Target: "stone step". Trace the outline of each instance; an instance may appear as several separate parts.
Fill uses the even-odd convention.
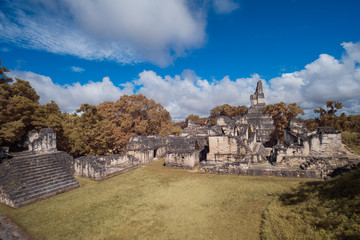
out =
[[[24,189],[36,187],[47,183],[59,180],[59,181],[65,179],[72,178],[74,177],[70,175],[65,173],[62,173],[56,176],[50,176],[52,175],[44,176],[44,177],[40,179],[40,178],[29,179],[28,181],[21,181],[18,187],[19,188],[16,188],[15,192],[21,191]],[[6,189],[7,191],[11,191],[11,189]]]
[[[37,197],[32,198],[24,201],[18,202],[15,205],[15,207],[21,207],[38,201],[51,197],[64,192],[74,189],[78,187],[80,187],[81,186],[77,183],[78,184],[71,184],[67,186],[57,190],[56,189],[48,193],[46,193]]]
[[[13,199],[16,199],[13,201],[17,201],[17,199],[28,199],[33,197],[39,195],[43,194],[43,192],[48,192],[49,189],[58,188],[60,188],[65,185],[70,184],[75,184],[77,183],[75,179],[73,178],[67,178],[65,179],[61,179],[55,180],[52,182],[48,182],[43,184],[39,184],[38,186],[31,188],[27,188],[14,194],[10,194]]]
[[[61,162],[47,162],[45,163],[33,165],[22,165],[22,167],[12,167],[12,168],[17,170],[17,172],[28,172],[34,170],[40,169],[41,168],[43,169],[49,167],[64,167],[67,165]]]
[[[50,153],[36,154],[32,154],[18,155],[20,156],[14,155],[10,155],[12,156],[11,160],[14,160],[15,159],[19,161],[28,160],[26,159],[40,158],[45,156],[49,156],[55,154],[57,154],[57,152],[53,152],[55,153]]]
[[[35,183],[39,184],[40,183],[39,181],[43,182],[50,181],[56,178],[57,177],[54,177],[55,174],[59,174],[58,177],[70,176],[73,177],[70,174],[63,171],[61,172],[56,172],[50,173],[46,175],[42,176],[36,176],[25,179],[19,179],[18,188],[17,186],[14,190],[14,186],[10,184],[8,185],[3,186],[4,193],[5,192],[20,191],[21,189],[26,188],[26,186],[35,184]],[[28,181],[29,182],[31,183],[28,184]]]
[[[58,162],[59,160],[53,156],[54,157],[48,156],[43,156],[39,157],[26,159],[20,159],[22,160],[16,159],[12,159],[9,161],[11,166],[20,167],[24,165],[39,164],[49,162],[55,161],[53,162]]]
[[[9,155],[15,158],[16,157],[20,157],[27,156],[36,155],[36,153],[29,151],[24,151],[20,152],[9,152]]]
[[[60,184],[55,184],[49,185],[45,188],[35,190],[37,191],[23,193],[13,197],[14,201],[14,203],[19,202],[25,201],[30,199],[38,197],[45,194],[51,193],[52,191],[56,191],[67,187],[71,185],[74,185],[79,184],[73,181],[67,181]]]
[[[24,181],[26,187],[31,187],[40,183],[45,183],[54,179],[63,179],[63,178],[71,176],[71,175],[66,172],[60,172],[62,173],[57,173],[50,175],[52,176],[46,175],[48,176],[42,176],[39,178],[30,179],[26,181]]]
[[[58,177],[67,176],[71,176],[71,174],[67,171],[62,170],[60,171],[50,171],[44,174],[39,174],[25,177],[21,176],[18,180],[21,185],[26,186],[30,184],[30,185],[34,182],[44,181],[48,179],[53,179]],[[3,189],[7,191],[12,191],[10,190],[14,187],[5,185],[4,187],[3,185]],[[22,187],[17,188],[18,189]]]
[[[36,165],[31,165],[27,166],[23,165],[22,167],[16,168],[17,172],[28,172],[38,170],[38,171],[43,169],[55,167],[63,167],[63,164],[59,162],[47,162],[49,163],[45,163]]]
[[[35,194],[27,195],[28,196],[22,198],[18,198],[13,201],[16,206],[18,207],[26,205],[39,200],[47,198],[51,196],[53,196],[59,193],[64,192],[69,190],[81,186],[77,183],[66,183],[66,184],[55,186],[52,187],[42,191]]]
[[[16,190],[17,191],[9,192],[9,195],[13,198],[17,198],[24,195],[33,194],[37,192],[42,191],[50,186],[59,185],[61,185],[68,182],[75,182],[75,179],[72,177],[67,176],[69,177],[64,177],[57,179],[49,179],[46,181],[42,182],[38,182],[37,184],[29,186],[26,185],[21,188]]]
[[[47,177],[50,176],[50,177],[55,174],[62,173],[66,174],[71,175],[70,172],[66,171],[65,169],[59,168],[50,168],[45,171],[38,172],[34,173],[29,173],[26,175],[20,176],[20,181],[24,182],[39,178],[43,177]]]

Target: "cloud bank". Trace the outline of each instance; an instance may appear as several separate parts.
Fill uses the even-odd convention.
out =
[[[126,64],[133,64],[138,62],[147,61],[162,66],[166,66],[172,63],[178,56],[184,56],[194,49],[200,48],[204,44],[206,37],[206,19],[210,4],[205,0],[195,2],[184,0],[104,0],[100,1],[92,0],[30,0],[26,1],[18,0],[3,0],[0,7],[0,41],[11,43],[24,48],[37,49],[59,54],[67,54],[90,60],[108,60]],[[214,0],[213,7],[217,13],[230,13],[239,6],[231,0]]]
[[[40,96],[41,104],[54,100],[63,111],[72,112],[79,107],[82,102],[96,105],[104,101],[114,101],[124,94],[140,93],[162,104],[170,113],[174,120],[183,120],[188,115],[193,113],[202,116],[208,116],[212,108],[226,103],[232,105],[250,105],[249,96],[254,93],[257,81],[262,80],[267,105],[282,101],[289,103],[295,102],[306,110],[307,116],[311,116],[313,108],[321,107],[329,100],[343,101],[344,111],[348,114],[360,114],[360,43],[347,42],[342,44],[344,53],[341,59],[336,59],[332,56],[325,54],[321,54],[318,59],[307,65],[302,70],[290,73],[285,73],[278,77],[267,81],[261,78],[257,73],[248,78],[239,78],[232,80],[227,76],[220,80],[211,80],[203,79],[195,74],[193,70],[185,70],[181,75],[169,76],[160,76],[153,71],[144,71],[140,73],[138,79],[117,87],[108,77],[104,77],[101,82],[90,82],[84,85],[77,84],[62,86],[53,83],[51,78],[30,72],[12,71],[10,77],[17,77],[29,81]]]
[[[121,88],[119,86],[115,86],[109,77],[104,77],[100,82],[89,82],[83,85],[79,83],[75,83],[71,85],[64,85],[62,86],[54,83],[50,77],[41,75],[31,72],[18,71],[16,70],[9,73],[8,76],[10,77],[22,79],[30,82],[31,86],[35,89],[40,98],[40,103],[42,104],[49,103],[52,99],[57,103],[63,112],[73,112],[80,107],[81,104],[86,103],[96,105],[105,101],[113,101],[120,98],[123,94],[132,94],[133,90],[129,87]]]

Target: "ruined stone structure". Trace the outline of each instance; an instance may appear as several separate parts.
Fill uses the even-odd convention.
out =
[[[43,128],[39,130],[32,130],[28,133],[27,138],[26,144],[28,145],[28,150],[32,152],[52,152],[57,151],[56,146],[56,134],[53,129],[49,128]]]
[[[355,164],[359,159],[350,159],[341,142],[341,136],[340,132],[327,128],[320,128],[314,132],[308,131],[302,121],[295,119],[290,122],[289,127],[285,132],[285,143],[274,147],[270,157],[270,149],[265,147],[274,128],[272,117],[262,113],[265,103],[265,99],[261,81],[258,81],[255,93],[250,96],[251,106],[244,116],[232,118],[222,116],[217,119],[215,126],[202,126],[191,123],[184,131],[180,138],[174,138],[169,141],[164,165],[187,168],[191,168],[200,162],[201,170],[207,172],[252,175],[267,175],[289,177],[323,178],[332,174],[337,169]],[[207,127],[207,134],[204,132]]]
[[[201,161],[206,159],[206,155],[208,151],[208,144],[207,137],[201,136],[195,136],[193,137],[184,138],[178,137],[173,137],[168,139],[167,151],[165,158],[165,165],[168,166],[178,167],[191,169],[197,164]]]
[[[158,135],[154,136],[141,136],[135,135],[137,136],[132,136],[126,147],[126,154],[129,155],[133,156],[137,159],[139,160],[140,164],[146,164],[152,161],[156,158],[160,158],[164,157],[166,153],[166,149],[167,139],[162,137]]]
[[[270,115],[263,114],[263,109],[265,105],[265,96],[263,92],[262,83],[260,79],[257,84],[256,90],[254,94],[250,96],[251,105],[244,117],[251,126],[255,129],[258,142],[265,143],[270,140],[270,134],[273,132],[274,128],[273,120]]]
[[[0,202],[4,203],[13,207],[20,207],[55,195],[59,193],[64,192],[79,187],[79,184],[73,176],[74,169],[73,166],[73,158],[65,152],[56,151],[56,135],[52,129],[42,129],[39,131],[32,131],[28,134],[30,142],[28,151],[17,153],[9,153],[11,158],[4,159],[0,164]]]
[[[166,152],[167,139],[160,136],[140,136],[136,135],[131,137],[126,147],[126,153],[108,156],[93,156],[81,157],[74,160],[75,175],[78,176],[90,178],[96,180],[103,180],[116,175],[136,168],[142,165],[147,164],[156,159],[164,157]]]
[[[192,120],[188,120],[187,125],[187,126],[180,135],[180,137],[188,137],[203,136],[207,136],[208,134],[208,126],[206,125],[201,125],[195,124]]]
[[[325,127],[319,128],[314,131],[307,130],[303,121],[298,119],[294,119],[290,121],[288,128],[284,132],[284,144],[275,146],[272,151],[271,158],[272,164],[276,166],[299,168],[303,170],[314,170],[318,172],[321,178],[331,174],[335,169],[351,165],[356,164],[358,160],[355,156],[348,152],[346,148],[343,146],[341,138],[341,132],[329,127]]]

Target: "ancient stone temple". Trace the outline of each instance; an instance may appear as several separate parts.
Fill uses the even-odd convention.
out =
[[[265,98],[261,81],[259,81],[254,94],[250,96],[251,107],[244,116],[231,118],[223,116],[218,117],[214,126],[195,124],[189,120],[188,125],[178,137],[172,136],[165,137],[157,136],[132,136],[127,145],[126,153],[112,156],[96,156],[82,157],[75,159],[75,175],[87,177],[97,180],[101,180],[138,167],[160,158],[165,158],[165,166],[191,169],[199,165],[199,171],[214,173],[241,174],[246,175],[267,175],[287,177],[297,177],[322,178],[332,174],[337,169],[346,166],[350,163],[348,155],[342,146],[340,133],[330,129],[323,128],[313,132],[308,131],[302,121],[298,120],[291,121],[288,128],[285,132],[285,140],[284,145],[278,145],[273,148],[267,148],[266,144],[269,139],[274,127],[272,118],[262,112],[265,105]]]
[[[288,128],[284,132],[284,144],[274,146],[271,156],[271,161],[274,166],[297,168],[304,170],[316,170],[320,175],[320,177],[325,177],[332,174],[332,172],[338,168],[348,168],[356,164],[358,161],[357,157],[349,152],[342,143],[341,132],[329,127],[324,127],[318,128],[314,131],[309,131],[302,120],[294,119],[290,121]]]
[[[257,84],[256,90],[254,94],[250,96],[251,105],[244,117],[251,126],[255,129],[256,133],[256,137],[258,142],[265,143],[270,140],[270,135],[274,129],[273,120],[270,115],[263,114],[263,109],[265,105],[265,96],[263,92],[262,83],[260,79]]]
[[[28,141],[29,151],[14,153],[9,153],[10,157],[2,160],[0,164],[0,202],[4,203],[13,207],[20,207],[55,195],[81,186],[73,176],[73,158],[66,153],[56,150],[56,134],[52,129],[48,129],[34,130],[28,133]]]

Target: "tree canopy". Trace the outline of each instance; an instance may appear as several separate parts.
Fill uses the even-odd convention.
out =
[[[216,118],[220,116],[234,117],[238,116],[242,116],[247,112],[248,108],[245,106],[231,106],[228,104],[223,104],[223,105],[215,107],[210,111],[210,115],[209,118],[210,124],[214,125],[216,122]]]
[[[288,125],[291,119],[295,118],[300,114],[304,115],[304,112],[302,108],[295,103],[293,103],[286,105],[286,103],[282,102],[270,105],[266,105],[263,109],[263,113],[268,114],[273,118],[275,129],[272,134],[270,141],[271,144],[276,144],[283,141],[283,136],[284,138],[283,132],[284,130]]]

